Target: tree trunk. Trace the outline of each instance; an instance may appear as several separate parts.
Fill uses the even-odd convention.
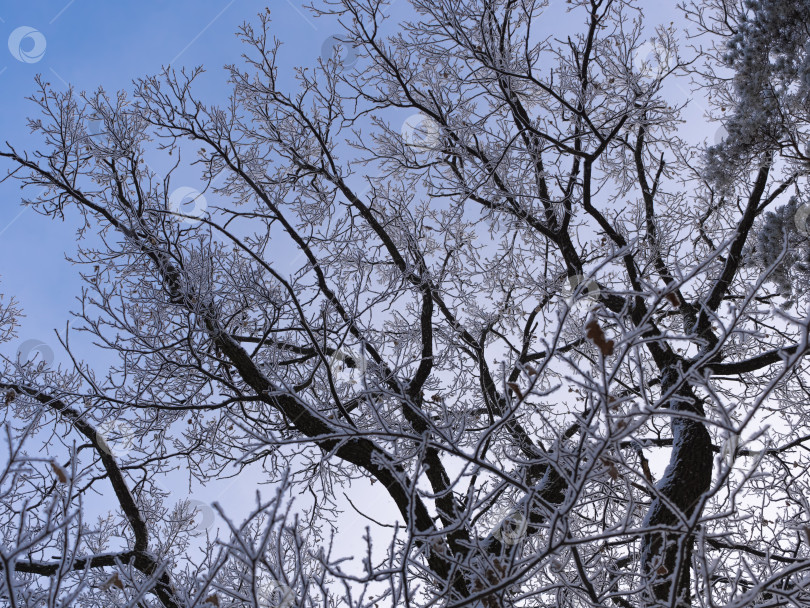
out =
[[[651,529],[643,536],[642,551],[642,570],[649,586],[645,605],[661,605],[682,607],[691,606],[690,573],[692,550],[694,538],[691,530],[687,530],[684,521],[694,516],[700,505],[701,498],[710,489],[713,461],[713,453],[710,435],[702,422],[683,417],[673,417],[673,446],[670,461],[663,478],[656,486],[659,496],[653,500],[644,523],[644,529]],[[704,416],[703,404],[694,395],[688,386],[676,393],[669,407],[674,410]],[[666,528],[670,530],[655,532],[655,528]],[[673,580],[675,584],[674,595],[672,588]]]

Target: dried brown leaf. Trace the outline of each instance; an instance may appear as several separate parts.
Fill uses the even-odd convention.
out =
[[[104,590],[109,590],[112,586],[122,589],[126,588],[123,582],[120,578],[118,572],[116,572],[100,587]]]
[[[67,480],[67,475],[64,469],[57,463],[52,461],[51,464],[53,470],[58,480],[62,483],[66,483],[68,479]]]
[[[521,401],[524,397],[522,393],[518,384],[513,382],[511,382],[507,383],[507,385],[518,397]]]

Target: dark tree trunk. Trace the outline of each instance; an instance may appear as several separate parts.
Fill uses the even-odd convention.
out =
[[[644,528],[669,528],[664,531],[651,531],[644,535],[642,547],[642,571],[650,586],[650,594],[647,598],[648,605],[660,605],[684,607],[691,605],[690,574],[692,550],[694,539],[692,531],[687,529],[684,520],[695,515],[696,510],[702,507],[700,503],[702,496],[710,489],[713,461],[713,453],[710,435],[702,422],[675,415],[672,422],[673,444],[670,461],[663,478],[656,486],[660,496],[653,500],[644,523]],[[704,416],[703,406],[688,386],[676,393],[669,407],[674,410]],[[672,586],[674,581],[676,586],[674,596]]]

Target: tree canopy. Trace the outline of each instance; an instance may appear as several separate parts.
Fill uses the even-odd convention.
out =
[[[383,0],[334,0],[313,5],[314,13],[339,20],[344,30],[317,66],[296,70],[293,87],[279,65],[285,51],[268,11],[241,27],[246,56],[229,68],[230,101],[218,107],[194,95],[202,70],[165,70],[116,95],[55,89],[38,78],[32,127],[42,146],[28,152],[7,141],[0,153],[7,175],[38,195],[24,201],[46,217],[81,217],[80,240],[71,255],[84,281],[75,315],[111,364],[101,371],[74,356],[67,333],[59,336],[72,365],[54,367],[6,353],[0,369],[7,446],[0,478],[0,600],[5,606],[152,607],[424,606],[493,608],[505,606],[802,606],[810,602],[810,444],[807,289],[810,272],[810,2],[806,0],[709,0],[681,5],[686,27],[645,25],[641,1],[569,0],[564,8],[539,0],[410,0],[410,19],[397,19]],[[201,485],[236,476],[262,490],[241,515],[175,499],[158,481],[179,469]],[[699,144],[683,138],[686,105],[672,102],[672,86],[688,87],[721,135]],[[20,305],[5,297],[0,312],[0,341],[11,342]],[[356,547],[333,542],[346,514],[355,516]],[[200,529],[193,516],[202,506],[223,525],[217,536]],[[384,521],[368,514],[371,501],[386,505]],[[181,182],[194,171],[205,187]]]

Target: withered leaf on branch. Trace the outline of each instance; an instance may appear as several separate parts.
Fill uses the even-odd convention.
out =
[[[517,396],[521,401],[524,397],[523,393],[522,393],[518,384],[514,382],[511,382],[507,383],[508,388],[512,390]]]
[[[603,330],[596,319],[592,319],[586,323],[586,337],[596,345],[604,356],[609,356],[613,354],[615,345],[614,340],[607,340]]]
[[[52,461],[51,464],[53,470],[59,482],[64,483],[68,482],[67,475],[65,470],[57,463]]]
[[[677,295],[677,294],[673,292],[669,292],[664,295],[665,299],[675,308],[679,308],[681,304],[680,300]]]
[[[614,462],[607,458],[602,458],[602,462],[607,469],[608,474],[614,481],[619,479],[620,474]]]
[[[112,586],[122,589],[126,588],[123,582],[120,578],[119,575],[116,571],[102,586],[101,588],[105,590],[109,590]]]

